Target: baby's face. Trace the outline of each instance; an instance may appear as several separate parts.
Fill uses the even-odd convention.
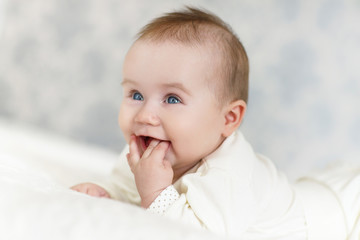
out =
[[[220,145],[224,138],[222,134],[225,122],[224,113],[224,108],[220,108],[214,93],[209,89],[209,81],[216,81],[218,69],[214,66],[213,55],[207,52],[205,47],[192,47],[169,42],[159,43],[153,43],[140,40],[135,43],[129,51],[125,59],[123,73],[123,82],[124,98],[122,102],[119,117],[119,123],[127,142],[133,134],[139,138],[139,149],[143,153],[151,139],[170,142],[170,146],[165,158],[171,162],[175,174],[186,171],[195,165],[200,160],[212,152]]]

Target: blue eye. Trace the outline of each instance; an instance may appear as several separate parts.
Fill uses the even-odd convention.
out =
[[[132,95],[132,99],[138,101],[143,101],[144,99],[142,95],[138,92],[134,92]]]
[[[166,103],[171,104],[176,104],[181,103],[181,100],[178,98],[174,96],[170,96],[166,99]]]

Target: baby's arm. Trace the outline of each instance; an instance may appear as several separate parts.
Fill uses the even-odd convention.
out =
[[[196,215],[185,194],[180,195],[172,184],[174,173],[170,162],[164,158],[169,147],[169,143],[153,140],[143,154],[141,155],[137,145],[135,136],[131,136],[129,144],[129,154],[127,154],[128,163],[134,175],[137,189],[141,199],[141,206],[145,208],[150,212],[168,216],[171,218],[180,220],[187,224],[191,223],[195,226],[208,228],[207,227],[203,220],[207,220]],[[191,192],[195,197],[189,201],[195,200],[200,200],[196,207],[201,210],[206,209],[207,218],[212,219],[212,213],[218,213],[218,208],[208,207],[214,205],[205,202],[209,202],[208,195],[201,188],[199,191]],[[221,220],[223,215],[217,214],[217,218]],[[203,206],[204,202],[207,206]]]
[[[130,148],[130,152],[127,156],[128,162],[132,172],[133,172],[137,189],[141,198],[141,207],[148,208],[155,199],[159,196],[161,192],[172,184],[173,176],[174,174],[170,162],[165,159],[166,152],[169,147],[169,142],[160,142],[156,140],[153,140],[145,151],[141,156],[137,145],[135,136],[131,136],[130,142],[129,144]]]
[[[97,197],[110,198],[110,194],[103,188],[98,185],[91,183],[80,183],[82,184],[78,184],[70,188],[75,191],[87,194],[91,196]]]

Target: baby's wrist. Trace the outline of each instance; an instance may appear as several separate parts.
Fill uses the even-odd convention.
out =
[[[143,197],[141,197],[141,207],[145,208],[146,210],[152,203],[160,194],[165,188],[164,188],[147,195]]]

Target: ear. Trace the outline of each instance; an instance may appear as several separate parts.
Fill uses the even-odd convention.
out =
[[[227,106],[224,108],[225,112],[224,113],[225,119],[225,123],[224,128],[222,134],[225,138],[231,135],[240,125],[244,117],[247,105],[246,105],[245,101],[241,100],[237,100],[233,102],[232,102]]]

